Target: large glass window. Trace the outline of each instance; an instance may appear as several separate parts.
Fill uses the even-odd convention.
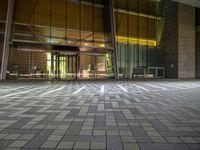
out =
[[[13,29],[13,39],[15,47],[11,49],[9,67],[10,72],[16,72],[22,76],[25,74],[29,76],[35,73],[32,69],[33,66],[50,77],[53,73],[53,77],[58,78],[59,73],[61,78],[67,78],[70,73],[72,77],[74,73],[79,73],[79,77],[83,77],[82,72],[86,73],[89,70],[91,78],[99,78],[106,77],[107,72],[112,75],[111,70],[107,71],[106,66],[112,68],[110,58],[106,59],[106,54],[110,57],[112,45],[110,18],[106,15],[111,12],[108,1],[100,0],[15,0],[16,4]],[[35,51],[40,52],[43,57],[37,60],[33,60],[32,58]],[[78,58],[73,56],[68,57],[72,52],[79,56]],[[57,46],[62,48],[62,50],[54,48]],[[68,53],[63,56],[62,55],[63,52]],[[42,62],[43,66],[38,66]],[[58,57],[55,53],[60,55]],[[50,42],[53,45],[49,45]],[[79,61],[79,65],[77,61]]]
[[[114,7],[115,15],[116,30],[117,50],[117,60],[119,69],[119,73],[125,78],[132,78],[133,69],[138,68],[142,68],[147,71],[149,67],[157,67],[162,66],[162,61],[161,63],[160,58],[162,51],[160,47],[160,43],[161,39],[163,22],[161,11],[161,2],[163,1],[153,0],[115,0],[115,9]]]
[[[15,19],[14,28],[13,39],[28,40],[32,41],[52,43],[61,44],[65,44],[81,46],[88,47],[110,47],[110,45],[106,45],[105,35],[110,35],[106,29],[105,31],[104,12],[104,7],[106,7],[102,1],[90,0],[71,1],[67,0],[16,0]]]

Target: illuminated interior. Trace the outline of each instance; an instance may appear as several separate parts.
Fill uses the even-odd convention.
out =
[[[111,57],[113,49],[113,39],[109,25],[111,20],[105,12],[109,12],[107,5],[108,1],[100,0],[44,0],[16,0],[15,14],[12,38],[13,41],[31,42],[37,44],[37,42],[46,44],[59,45],[66,45],[79,48],[79,63],[77,75],[78,78],[95,78],[99,73],[99,78],[105,77],[106,78],[113,75],[113,59],[108,59],[107,54]],[[131,74],[133,68],[141,67],[158,66],[162,65],[159,59],[162,52],[161,41],[163,26],[163,20],[160,6],[162,1],[142,0],[114,0],[114,7],[113,11],[116,29],[116,42],[117,62],[119,73],[123,75],[124,78],[130,78]],[[10,51],[11,55],[9,62],[9,69],[13,73],[13,68],[22,74],[30,74],[34,72],[31,67],[35,65],[49,76],[45,78],[58,78],[55,72],[56,65],[59,64],[59,78],[65,79],[68,78],[69,74],[68,56],[60,56],[59,60],[56,60],[55,52],[60,53],[58,50],[50,48],[44,49],[40,52],[37,52],[31,48],[27,52],[14,47]],[[0,6],[0,31],[3,31],[5,24],[5,17],[6,11],[5,7]],[[101,66],[101,71],[97,72],[97,66]],[[7,5],[6,0],[2,0],[2,4]],[[70,48],[65,50],[67,51],[71,49]],[[72,73],[76,72],[74,69]],[[35,57],[39,55],[36,59]]]
[[[138,45],[136,44],[141,45],[148,46],[146,45],[156,47],[157,43],[155,40],[143,39],[134,38],[130,37],[117,36],[116,38],[118,42],[118,43],[122,44],[123,43],[128,43],[132,45]]]

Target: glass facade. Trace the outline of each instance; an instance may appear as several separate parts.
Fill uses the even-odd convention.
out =
[[[160,46],[162,30],[163,30],[163,22],[161,10],[161,2],[163,1],[157,0],[115,0],[115,10],[114,8],[115,16],[116,27],[117,53],[117,59],[119,70],[119,74],[121,74],[123,78],[131,78],[134,69],[139,68],[144,68],[146,72],[149,67],[160,67],[163,65],[161,60],[162,50]]]
[[[14,42],[18,42],[15,46],[11,48],[10,53],[9,66],[8,66],[11,76],[19,78],[42,78],[50,79],[55,78],[67,79],[82,78],[105,78],[109,75],[113,75],[113,73],[108,74],[106,55],[111,55],[112,49],[111,29],[106,25],[108,18],[104,15],[109,11],[108,6],[108,2],[99,0],[43,0],[15,0],[15,11],[13,27],[12,39]],[[34,75],[38,73],[43,75]],[[23,42],[30,44],[22,44]]]
[[[162,67],[163,65],[161,57],[162,53],[161,41],[162,39],[163,21],[161,9],[162,0],[113,0],[114,7],[112,12],[114,17],[112,21],[110,1],[106,0],[19,0],[15,0],[15,5],[12,32],[12,37],[13,45],[10,50],[8,69],[10,75],[19,78],[44,78],[48,79],[57,78],[66,79],[73,78],[109,78],[114,76],[114,67],[119,70],[119,73],[122,78],[132,78],[133,70],[139,68],[144,68],[146,73],[149,67]],[[113,50],[117,52],[117,64],[114,64]],[[116,30],[116,35],[112,35],[112,24],[115,24]],[[114,37],[116,40],[116,50],[114,47]],[[0,30],[5,31],[1,23]],[[6,10],[4,5],[4,7],[0,11]],[[5,4],[7,0],[3,0]]]
[[[76,45],[81,46],[85,46],[110,47],[110,41],[106,41],[105,39],[109,39],[107,33],[104,33],[104,21],[103,17],[104,6],[101,1],[91,0],[72,1],[72,0],[25,0],[16,0],[16,7],[14,28],[13,39],[27,40],[43,42],[47,42],[51,43]]]

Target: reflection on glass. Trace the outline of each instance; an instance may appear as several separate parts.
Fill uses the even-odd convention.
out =
[[[102,47],[102,45],[110,47],[111,45],[110,33],[107,31],[105,32],[104,25],[107,21],[104,21],[104,4],[100,1],[93,0],[89,1],[84,0],[80,1],[56,0],[44,0],[40,1],[34,0],[18,0],[16,6],[15,14],[16,14],[13,37],[14,39],[27,40],[32,40],[40,42],[44,42],[60,44],[68,44],[68,41],[71,41],[70,45],[84,46],[87,42],[89,47]]]
[[[116,35],[117,47],[117,60],[119,72],[120,76],[124,78],[131,78],[134,68],[143,68],[146,72],[148,69],[148,67],[157,67],[162,66],[162,61],[160,60],[162,52],[160,45],[161,38],[163,29],[163,21],[161,11],[161,4],[162,0],[157,1],[147,0],[115,0],[115,9],[116,31],[117,37]]]

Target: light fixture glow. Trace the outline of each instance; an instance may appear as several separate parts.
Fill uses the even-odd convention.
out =
[[[137,44],[147,46],[147,45],[150,46],[154,46],[154,48],[157,44],[158,43],[154,40],[144,39],[133,38],[131,37],[117,36],[116,38],[118,43],[125,43],[129,42],[129,44]]]
[[[105,44],[99,44],[98,47],[105,47]]]

